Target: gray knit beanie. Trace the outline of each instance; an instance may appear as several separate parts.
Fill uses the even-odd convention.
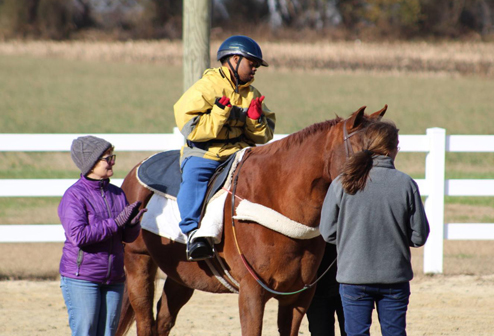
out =
[[[86,176],[89,172],[96,164],[101,157],[108,149],[112,147],[111,143],[103,139],[93,136],[87,135],[89,136],[83,136],[73,140],[71,148],[71,155],[72,159],[76,165],[80,170],[83,176]]]

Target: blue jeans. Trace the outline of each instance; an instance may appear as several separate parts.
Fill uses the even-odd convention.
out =
[[[101,284],[94,282],[69,278],[62,276],[60,285],[68,312],[69,318],[69,323],[73,336],[111,336],[115,335],[118,325],[124,289],[124,283],[110,284]]]
[[[409,281],[404,283],[390,284],[371,284],[362,285],[340,284],[340,291],[345,317],[345,330],[348,336],[366,335],[370,335],[369,331],[371,326],[372,312],[375,303],[377,310],[378,316],[381,327],[382,336],[406,336],[406,315],[409,301],[410,291]]]
[[[197,157],[187,157],[182,163],[182,180],[179,192],[177,196],[177,201],[181,218],[179,226],[184,234],[198,228],[198,224],[200,219],[202,205],[207,191],[208,183],[210,179],[221,162]]]

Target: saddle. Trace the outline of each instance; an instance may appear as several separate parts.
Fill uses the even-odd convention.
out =
[[[136,175],[141,184],[154,192],[156,197],[152,197],[148,205],[148,212],[144,214],[141,223],[142,228],[158,235],[185,244],[186,238],[178,227],[180,217],[176,199],[180,187],[181,177],[179,159],[180,154],[178,150],[161,152],[150,157],[139,166]],[[203,205],[200,225],[197,235],[203,237],[214,237],[215,245],[221,242],[223,226],[223,208],[228,192],[221,192],[222,186],[230,187],[232,170],[237,168],[237,163],[242,160],[244,153],[240,151],[219,166],[209,182],[209,187]],[[233,218],[242,221],[254,222],[294,239],[310,239],[319,235],[319,228],[312,228],[296,222],[269,208],[243,199],[236,208],[236,214]]]
[[[181,178],[180,163],[180,150],[172,150],[171,151],[161,152],[154,155],[145,160],[137,169],[137,177],[141,184],[154,192],[166,197],[176,199],[180,188]],[[208,190],[203,205],[203,213],[205,206],[208,202],[224,184],[227,178],[231,167],[234,161],[235,155],[232,155],[224,162],[220,164],[211,178],[208,185]]]

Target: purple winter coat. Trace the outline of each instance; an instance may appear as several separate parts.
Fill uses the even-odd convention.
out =
[[[89,180],[82,176],[77,182],[67,189],[62,198],[58,210],[59,217],[64,229],[66,239],[60,264],[60,274],[65,277],[101,283],[117,283],[125,281],[124,264],[124,247],[123,242],[132,242],[138,237],[140,230],[140,224],[131,227],[119,228],[114,220],[128,203],[122,189],[109,183],[109,179],[99,181]]]

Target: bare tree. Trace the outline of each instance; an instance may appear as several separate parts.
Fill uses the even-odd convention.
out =
[[[269,24],[274,29],[278,29],[284,26],[305,27],[320,29],[331,26],[339,26],[342,22],[342,17],[338,7],[338,0],[266,0],[269,10]]]

